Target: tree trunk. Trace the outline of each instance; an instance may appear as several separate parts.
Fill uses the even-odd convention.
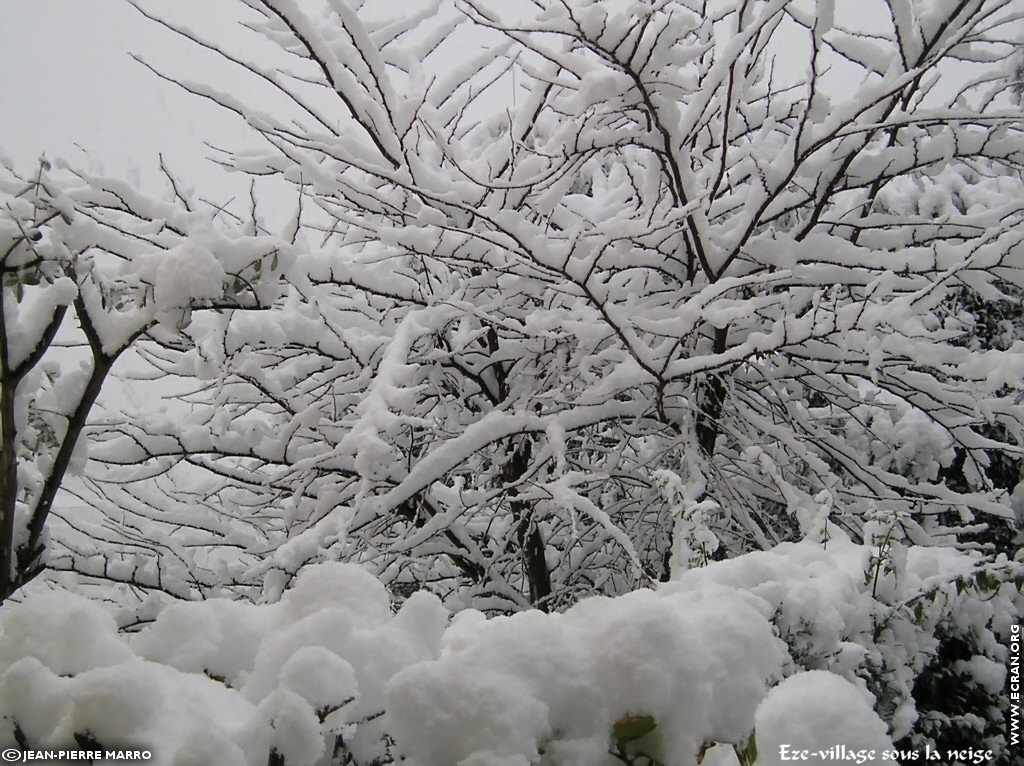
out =
[[[0,419],[2,419],[2,429],[0,449],[0,602],[6,599],[13,590],[14,574],[14,536],[17,490],[16,433],[14,418],[14,402],[16,382],[4,374],[0,382]]]
[[[698,446],[710,462],[713,458],[720,429],[720,421],[724,408],[727,386],[721,374],[712,374],[697,388],[697,411],[695,427]],[[662,559],[662,570],[659,578],[663,583],[671,578],[670,562],[674,545],[674,522],[668,533],[669,540]],[[713,354],[721,354],[727,349],[728,327],[714,329]],[[719,561],[725,554],[725,548],[720,546],[712,558]]]
[[[514,488],[509,491],[511,507],[516,526],[516,537],[523,563],[524,575],[528,585],[530,602],[534,607],[548,612],[551,607],[549,600],[552,590],[550,574],[545,555],[545,544],[541,533],[534,520],[532,503],[517,499],[518,490]],[[502,467],[501,474],[503,482],[507,485],[519,481],[528,469],[532,452],[530,437],[525,437],[518,447],[512,446],[513,453]],[[508,383],[508,369],[499,361],[493,367],[496,382],[495,401],[505,402],[511,393]],[[487,345],[492,355],[496,354],[500,346],[500,339],[492,326],[487,332]]]
[[[709,376],[699,391],[697,404],[699,408],[696,421],[697,440],[700,447],[710,461],[713,456],[720,427],[720,419],[724,408],[726,385],[720,373]],[[717,355],[725,352],[728,335],[728,327],[714,329],[713,353]]]
[[[510,491],[513,516],[516,521],[516,535],[523,562],[524,574],[528,584],[530,601],[533,606],[544,611],[549,611],[551,607],[549,600],[552,590],[550,574],[545,555],[545,544],[541,533],[533,517],[533,504],[516,498],[519,491],[513,487]],[[502,468],[502,478],[506,484],[514,483],[523,477],[528,469],[531,452],[531,442],[525,438],[521,445],[515,449],[512,455]]]

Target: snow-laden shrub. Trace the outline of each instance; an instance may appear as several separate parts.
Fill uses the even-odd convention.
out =
[[[0,741],[40,747],[76,747],[77,735],[102,744],[149,749],[156,764],[267,764],[271,751],[290,765],[319,764],[343,751],[362,765],[383,756],[387,739],[382,716],[386,683],[399,669],[439,655],[441,636],[449,616],[434,596],[416,593],[394,614],[385,587],[358,566],[334,563],[305,569],[278,603],[258,605],[216,599],[173,604],[137,636],[118,635],[113,621],[99,606],[68,592],[44,594],[6,608],[0,645]]]
[[[120,634],[102,606],[69,593],[36,594],[0,610],[0,744],[73,748],[83,742],[153,751],[153,764],[250,766],[406,763],[410,766],[649,765],[747,766],[780,762],[780,746],[816,749],[842,745],[851,751],[892,748],[944,750],[963,742],[995,752],[993,763],[1010,763],[999,734],[1008,627],[1022,610],[1021,565],[1003,560],[993,563],[954,550],[895,545],[891,533],[875,546],[855,545],[833,527],[826,542],[787,544],[688,571],[658,589],[584,600],[559,615],[533,611],[493,618],[469,609],[452,617],[434,596],[416,592],[395,612],[381,582],[354,565],[326,564],[305,568],[277,603],[255,605],[219,600],[174,604],[139,634]],[[978,706],[972,713],[937,701],[936,685],[953,681]]]
[[[686,572],[662,590],[704,592],[722,584],[762,598],[774,609],[772,623],[789,648],[794,665],[805,670],[825,669],[847,678],[872,694],[875,710],[887,723],[896,747],[906,750],[992,750],[995,763],[1013,763],[1004,738],[1008,699],[1002,693],[1011,625],[1024,611],[1024,565],[1001,557],[992,561],[950,548],[906,545],[901,538],[899,518],[883,514],[865,530],[873,545],[854,545],[839,529],[829,523],[827,542],[789,543]]]
[[[792,761],[784,749],[806,749],[812,752],[825,751],[842,746],[855,755],[860,763],[882,760],[881,753],[893,751],[893,745],[887,734],[885,725],[872,710],[869,702],[857,687],[835,674],[817,669],[795,674],[773,688],[758,709],[756,719],[759,753],[757,764],[766,766]],[[874,757],[867,758],[866,753],[875,753]]]
[[[753,727],[754,714],[772,679],[780,678],[788,658],[783,644],[772,632],[769,615],[742,592],[717,589],[710,593],[661,594],[642,590],[617,598],[591,598],[556,616],[532,612],[488,620],[473,612],[460,614],[446,634],[441,658],[406,669],[392,680],[388,707],[392,734],[410,764],[437,766],[459,763],[534,763],[543,755],[546,763],[615,764],[608,751],[615,722],[629,717],[650,716],[655,726],[643,740],[643,749],[667,763],[692,763],[705,741],[745,743]]]

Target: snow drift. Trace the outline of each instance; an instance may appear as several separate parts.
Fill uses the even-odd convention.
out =
[[[1002,583],[974,556],[950,550],[911,548],[896,571],[887,606],[866,576],[880,552],[836,536],[826,544],[792,543],[690,571],[660,589],[586,599],[559,615],[531,611],[493,619],[471,609],[452,616],[432,594],[416,592],[395,611],[385,587],[357,565],[330,563],[307,567],[277,603],[254,604],[216,599],[172,604],[139,634],[122,634],[103,606],[68,592],[37,593],[4,609],[0,642],[0,738],[6,744],[41,748],[76,747],[83,741],[153,751],[153,764],[268,764],[390,763],[397,759],[414,766],[525,766],[529,764],[612,764],[643,755],[661,764],[778,763],[781,745],[816,749],[836,745],[881,753],[910,732],[919,716],[911,689],[938,645],[939,625],[958,626],[989,645],[970,664],[977,682],[999,690],[1003,680],[998,634],[1007,629],[1020,602],[1020,589],[1005,576]],[[929,605],[904,619],[896,605],[923,601]],[[1020,574],[1014,562],[1000,562],[1004,569]]]

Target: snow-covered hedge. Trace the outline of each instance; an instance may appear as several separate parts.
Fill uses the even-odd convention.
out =
[[[155,765],[388,764],[400,758],[412,766],[527,766],[531,764],[760,764],[779,763],[781,746],[816,749],[844,745],[851,751],[923,747],[928,731],[951,731],[958,722],[948,715],[939,728],[913,697],[946,636],[968,637],[975,655],[944,671],[997,700],[1004,681],[1005,640],[1013,615],[1021,613],[1020,565],[1004,561],[992,564],[953,550],[913,547],[896,552],[859,546],[837,536],[827,542],[788,544],[689,571],[660,589],[582,601],[563,614],[524,613],[490,619],[470,609],[451,616],[436,597],[419,591],[394,611],[384,586],[358,566],[333,563],[306,568],[278,603],[258,605],[222,600],[173,604],[139,634],[122,634],[104,607],[68,592],[41,593],[3,608],[0,647],[0,741],[25,747],[98,745],[152,751]],[[1003,718],[993,709],[974,711],[980,722],[970,745],[1002,752],[997,730]]]

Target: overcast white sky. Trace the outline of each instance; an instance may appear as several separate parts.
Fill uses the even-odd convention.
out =
[[[209,153],[202,140],[213,138],[227,142],[246,139],[242,125],[218,109],[164,83],[128,56],[129,51],[144,52],[148,57],[190,77],[201,78],[211,62],[167,32],[149,22],[123,0],[0,0],[0,152],[9,158],[20,172],[28,172],[41,152],[52,158],[61,157],[89,166],[77,144],[88,149],[93,162],[100,161],[106,174],[130,177],[139,171],[147,187],[156,177],[157,152],[163,152],[170,166],[183,176],[219,186],[218,173],[201,158]],[[233,34],[236,4],[228,0],[174,0],[174,16],[204,28],[219,28],[219,36]]]
[[[134,180],[136,172],[150,192],[157,179],[157,154],[162,151],[171,169],[212,198],[223,200],[240,190],[241,180],[230,180],[203,158],[211,153],[203,144],[204,138],[235,148],[256,143],[240,121],[216,107],[163,82],[127,55],[134,50],[175,75],[241,90],[252,86],[252,79],[232,79],[230,66],[141,17],[125,0],[0,0],[0,154],[11,159],[19,171],[28,174],[40,153],[90,166],[77,144],[87,149],[92,162],[100,161],[106,173]],[[250,47],[252,35],[235,24],[242,4],[232,0],[154,0],[146,4],[229,46]],[[836,4],[844,16],[857,9],[846,21],[862,27],[871,8],[885,26],[888,22],[879,5],[868,0],[841,0]],[[389,13],[418,0],[387,0]],[[796,73],[802,73],[807,61],[796,61]],[[795,34],[796,51],[801,49],[803,38]]]

